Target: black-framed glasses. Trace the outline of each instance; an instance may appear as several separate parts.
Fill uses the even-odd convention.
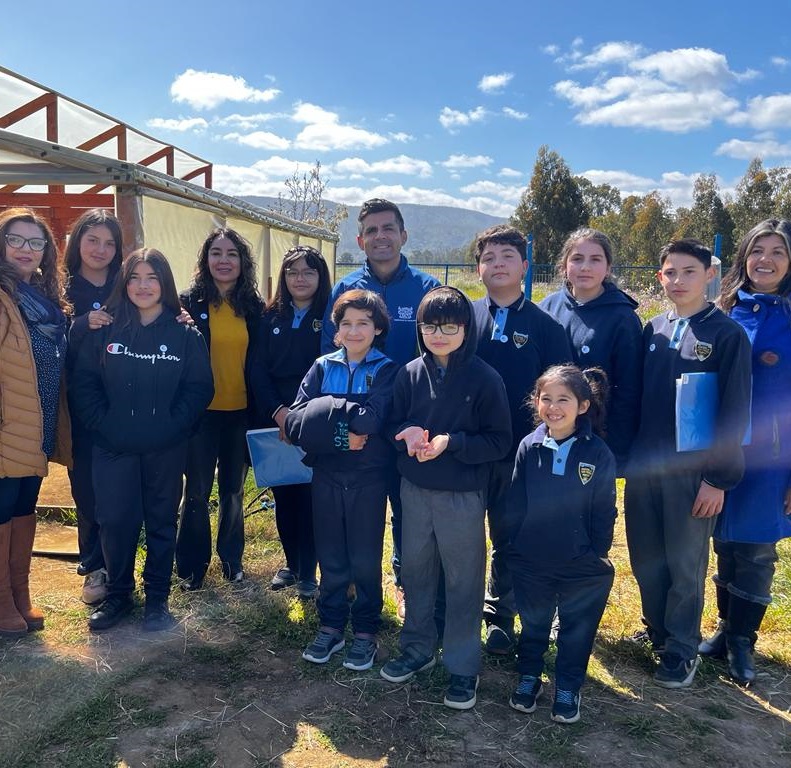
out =
[[[46,238],[32,237],[34,238],[24,238],[23,236],[11,233],[5,233],[5,240],[7,245],[13,248],[20,249],[28,245],[31,250],[35,252],[42,252],[46,247],[48,242]]]
[[[306,280],[318,278],[319,273],[318,270],[309,268],[302,270],[287,268],[285,271],[285,276],[290,279],[295,279],[302,278]]]
[[[449,336],[457,335],[463,326],[459,324],[453,323],[436,324],[430,323],[419,323],[418,327],[422,335],[434,335],[438,329],[442,335]]]

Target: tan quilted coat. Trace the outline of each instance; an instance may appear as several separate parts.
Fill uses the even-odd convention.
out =
[[[0,284],[0,477],[47,476],[47,459],[42,449],[43,433],[42,411],[37,386],[36,369],[28,330],[15,301]],[[54,461],[71,466],[70,426],[66,407],[65,388],[62,384],[61,390]]]

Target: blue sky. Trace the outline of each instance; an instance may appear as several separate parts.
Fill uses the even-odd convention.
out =
[[[791,5],[787,0],[729,3],[702,1],[629,2],[416,0],[377,3],[246,0],[112,3],[45,1],[36,4],[36,25],[21,18],[21,4],[8,11],[0,61],[4,66],[214,163],[214,188],[235,195],[276,195],[296,167],[306,172],[317,159],[322,163],[330,199],[354,205],[371,196],[385,196],[398,202],[453,205],[507,217],[529,180],[538,148],[544,143],[560,154],[574,173],[617,186],[624,193],[644,194],[656,189],[677,205],[688,205],[697,173],[716,173],[723,191],[731,191],[755,155],[768,166],[791,165]]]

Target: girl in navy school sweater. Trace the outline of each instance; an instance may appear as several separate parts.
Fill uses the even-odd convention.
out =
[[[518,449],[506,513],[509,544],[509,561],[522,628],[518,648],[519,685],[509,698],[510,707],[526,713],[534,712],[542,689],[543,656],[548,647],[550,631],[556,608],[560,621],[557,644],[555,697],[550,718],[559,723],[572,723],[579,720],[580,694],[596,633],[614,578],[614,569],[608,558],[616,515],[615,498],[615,459],[604,441],[594,433],[603,422],[607,387],[605,374],[598,368],[583,371],[572,365],[552,366],[538,379],[530,400],[540,423],[535,431],[523,439]]]

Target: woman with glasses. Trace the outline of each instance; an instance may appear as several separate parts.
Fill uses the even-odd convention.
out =
[[[68,309],[55,241],[49,226],[38,214],[26,209],[14,208],[0,214],[0,414],[0,590],[0,635],[13,637],[44,628],[44,616],[30,601],[29,575],[36,524],[35,507],[49,458],[66,464],[71,452],[67,411],[63,406],[61,381],[66,351],[66,315]]]
[[[219,509],[216,549],[222,565],[223,577],[232,583],[244,580],[242,560],[244,547],[243,489],[248,467],[246,435],[252,410],[249,384],[251,352],[264,306],[258,291],[251,244],[233,229],[217,228],[209,234],[199,249],[192,284],[180,297],[182,305],[193,318],[209,349],[215,386],[215,394],[189,443],[184,496],[182,504],[176,551],[177,574],[184,580],[182,589],[200,590],[210,561],[212,546],[209,513],[209,499],[217,470]]]
[[[310,246],[297,246],[285,252],[275,293],[268,305],[262,320],[253,369],[252,380],[259,423],[263,426],[278,427],[283,440],[286,415],[297,394],[301,381],[319,355],[322,330],[322,320],[331,289],[329,269],[321,253]],[[287,563],[275,573],[270,588],[277,590],[296,585],[298,593],[302,598],[312,598],[316,591],[316,556],[313,533],[311,489],[309,483],[274,487],[276,525]]]

